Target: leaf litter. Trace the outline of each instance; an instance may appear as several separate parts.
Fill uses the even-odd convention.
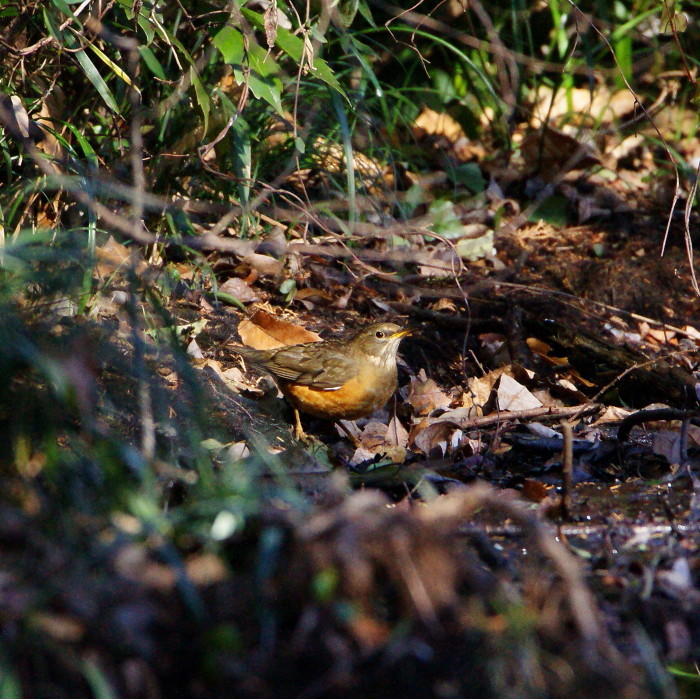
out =
[[[659,625],[656,609],[664,595],[680,604],[679,589],[698,595],[697,575],[684,552],[698,546],[698,530],[683,518],[693,512],[693,482],[682,469],[693,471],[694,429],[635,427],[629,440],[618,442],[614,428],[623,418],[663,397],[667,386],[680,381],[666,396],[672,406],[693,382],[691,374],[698,355],[698,329],[688,320],[698,303],[670,285],[664,271],[678,258],[657,261],[651,239],[616,238],[605,226],[615,219],[619,230],[654,220],[648,204],[638,199],[639,187],[620,186],[632,153],[645,149],[637,140],[621,148],[609,133],[595,156],[577,136],[549,128],[531,131],[520,174],[503,178],[491,212],[498,211],[518,181],[537,197],[549,184],[537,185],[537,170],[558,171],[570,160],[573,176],[558,175],[559,225],[550,224],[546,207],[535,211],[541,218],[522,228],[520,235],[498,237],[466,254],[460,246],[474,203],[443,206],[437,229],[427,222],[428,209],[414,219],[417,236],[403,237],[393,247],[380,227],[356,240],[352,253],[338,255],[337,239],[320,228],[313,242],[314,286],[297,274],[296,288],[310,290],[291,302],[291,319],[332,336],[381,313],[399,313],[423,322],[421,334],[405,343],[398,401],[369,420],[348,426],[362,446],[348,453],[343,435],[315,426],[336,461],[362,476],[353,482],[386,492],[397,507],[429,508],[437,492],[474,492],[468,485],[486,480],[501,487],[503,495],[542,502],[540,526],[549,531],[552,517],[578,563],[568,579],[617,601],[603,611],[592,601],[593,616],[604,626],[582,633],[587,640],[603,632],[599,628],[616,629],[609,640],[637,663],[652,663],[635,631],[621,620],[631,613],[640,619],[664,658],[690,659],[697,627],[692,614],[677,606],[673,619]],[[528,562],[516,553],[527,528],[506,506],[504,517],[475,512],[467,529],[481,561],[502,558],[501,566],[523,565],[524,591],[544,601],[548,593],[528,578]],[[558,522],[564,444],[557,423],[574,421],[574,520]],[[418,617],[429,628],[440,616],[434,594],[410,576],[422,553],[392,554],[410,566],[401,573]],[[362,603],[348,633],[364,650],[385,648],[391,631],[385,621],[377,621]],[[361,601],[369,594],[367,583],[351,583],[355,576],[368,580],[367,561],[328,564]],[[630,100],[622,95],[600,96],[601,114],[591,104],[582,109],[600,122],[602,112],[612,121],[630,113]],[[346,317],[326,313],[313,299],[337,298],[342,287]],[[450,157],[478,163],[497,185],[500,172],[486,169],[479,151],[454,150]],[[644,594],[633,583],[660,557],[668,567],[658,571]],[[605,179],[581,175],[583,169],[602,162],[616,175]],[[524,327],[515,328],[504,321],[513,305],[525,310]],[[518,284],[510,286],[497,276],[517,263],[522,271]],[[457,290],[451,283],[457,257],[470,261]],[[595,335],[597,343],[577,346],[568,340],[580,329]],[[352,517],[371,532],[380,527],[362,507]],[[346,272],[365,276],[350,291],[336,283]],[[346,515],[336,511],[327,524],[342,532]],[[421,129],[433,137],[439,130],[426,112]],[[582,269],[601,263],[599,279],[587,279]],[[487,536],[500,553],[482,550],[478,536]],[[444,144],[464,143],[464,136],[446,132]],[[322,556],[334,556],[338,542],[324,547]],[[466,341],[459,322],[468,312]],[[517,362],[524,351],[530,360],[527,369]],[[645,297],[635,298],[635,288],[649,290]],[[444,254],[456,239],[456,255]],[[370,187],[377,190],[376,165]],[[661,477],[663,485],[650,487],[648,483]],[[521,205],[506,210],[518,217]],[[433,540],[428,546],[436,555],[439,547]],[[681,531],[679,543],[668,537]],[[492,232],[487,222],[479,234]],[[673,379],[663,372],[673,365]],[[443,234],[437,244],[430,233]]]
[[[307,662],[312,637],[329,637],[340,628],[342,655],[350,665],[354,692],[387,678],[366,658],[377,652],[389,662],[391,680],[400,683],[400,665],[391,666],[390,657],[412,657],[420,643],[437,659],[475,633],[483,650],[466,662],[449,653],[448,675],[430,675],[430,680],[473,688],[491,661],[490,643],[502,646],[512,622],[497,611],[505,594],[511,614],[526,614],[528,629],[544,648],[556,645],[561,658],[584,675],[598,674],[604,688],[637,686],[631,663],[654,664],[623,619],[633,610],[665,659],[682,661],[692,656],[695,621],[686,601],[698,593],[689,551],[698,541],[697,529],[683,518],[693,511],[692,492],[680,467],[694,467],[695,431],[635,427],[629,440],[618,444],[612,427],[632,411],[616,403],[625,373],[643,372],[652,384],[658,379],[655,355],[688,370],[697,347],[697,329],[678,320],[672,331],[649,320],[633,320],[599,307],[593,324],[584,304],[564,306],[554,296],[538,306],[539,296],[497,284],[484,294],[472,280],[469,356],[463,354],[464,333],[453,321],[463,317],[465,296],[453,293],[447,279],[431,287],[419,256],[398,265],[381,238],[368,238],[364,243],[382,253],[371,262],[392,269],[392,280],[358,282],[342,315],[314,302],[321,292],[278,306],[279,293],[264,275],[244,282],[258,297],[272,300],[248,316],[202,297],[195,314],[176,302],[172,308],[207,367],[226,380],[226,390],[256,401],[244,403],[249,415],[258,414],[258,400],[264,393],[282,416],[277,435],[268,431],[269,412],[256,418],[257,427],[246,434],[238,418],[210,452],[221,469],[254,469],[262,433],[276,458],[297,448],[285,439],[284,405],[271,386],[261,390],[225,348],[238,341],[264,348],[316,339],[341,334],[395,308],[399,280],[416,310],[426,309],[420,334],[406,342],[398,398],[374,417],[349,426],[361,445],[349,451],[346,437],[312,421],[312,432],[321,438],[295,466],[296,486],[320,503],[320,509],[304,523],[293,513],[272,512],[260,519],[261,532],[281,517],[289,548],[285,577],[274,571],[267,582],[277,590],[272,612],[288,618],[286,666]],[[173,568],[149,563],[148,549],[138,548],[137,563],[114,562],[118,573],[145,592],[158,589],[166,606],[174,592]],[[541,657],[513,663],[502,681],[528,692],[545,686],[572,693],[577,685],[543,673]],[[574,420],[574,519],[562,524],[559,506],[563,449],[558,422]],[[229,595],[234,581],[224,558],[191,565],[191,579],[207,598]],[[43,626],[59,638],[93,639],[80,614],[64,621],[47,617]],[[584,326],[607,336],[599,347],[568,348],[558,330]],[[333,298],[339,298],[334,258],[316,258],[315,285]],[[502,320],[513,303],[526,309],[522,340]],[[326,459],[363,491],[352,496],[328,469]],[[302,589],[316,589],[316,600],[307,609],[290,603]],[[519,579],[519,597],[495,583],[499,574]],[[627,388],[625,404],[642,408],[650,397]],[[416,625],[394,648],[391,641],[400,622]],[[325,600],[351,603],[354,613],[340,617]],[[249,668],[246,674],[273,690],[275,678]],[[676,468],[680,476],[650,490],[645,481],[670,476]],[[328,687],[350,681],[340,670],[327,676]],[[245,604],[239,600],[230,613],[245,626]],[[645,589],[634,585],[648,568],[656,573]],[[616,602],[603,611],[593,597],[599,593]],[[675,613],[662,623],[657,610],[661,601]],[[544,227],[537,239],[546,249],[554,235]],[[538,516],[523,508],[522,498],[539,503]],[[549,325],[530,323],[530,314],[554,318]],[[489,263],[484,260],[468,274],[489,274]],[[297,289],[311,289],[302,275],[303,265],[295,278]],[[552,517],[565,546],[553,542]],[[528,352],[531,369],[513,361]],[[338,650],[329,653],[323,664],[339,662]],[[538,566],[521,553],[531,547]],[[611,394],[589,400],[606,385]],[[500,487],[500,492],[482,489],[485,481]],[[542,561],[553,570],[540,580]],[[275,472],[257,467],[263,481]],[[624,359],[614,360],[616,348],[625,348]],[[238,546],[260,545],[245,536]],[[682,532],[679,544],[670,540],[672,531]],[[481,599],[482,611],[475,616],[474,600]],[[498,254],[508,264],[508,244]],[[211,406],[233,406],[216,397]],[[419,250],[426,239],[411,239]],[[118,285],[118,266],[110,274]],[[221,609],[213,605],[213,624]],[[222,518],[219,536],[227,536]]]

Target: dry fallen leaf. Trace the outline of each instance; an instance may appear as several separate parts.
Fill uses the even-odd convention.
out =
[[[194,359],[200,360],[204,359],[204,355],[201,349],[195,339],[192,339],[188,345],[186,351],[188,356]]]
[[[103,246],[96,247],[95,251],[96,263],[94,268],[98,277],[102,280],[106,280],[118,272],[125,273],[131,263],[130,260],[131,254],[137,254],[134,250],[116,241],[112,235]],[[135,271],[137,275],[142,274],[147,267],[146,263],[138,256]]]
[[[10,96],[0,93],[0,105],[3,109],[3,119],[0,123],[5,131],[9,132],[14,138],[29,138],[35,142],[39,142],[45,138],[45,132],[37,122],[30,118],[19,96],[15,95]]]
[[[41,110],[33,115],[37,122],[50,128],[43,129],[44,137],[36,146],[46,154],[56,158],[59,163],[66,157],[65,150],[61,143],[52,131],[59,133],[63,131],[64,120],[67,119],[66,106],[66,97],[61,87],[54,82],[50,86],[44,83],[42,79],[35,76],[36,86],[43,95]],[[52,166],[58,171],[58,164]]]
[[[541,407],[542,403],[524,386],[507,374],[503,373],[493,388],[496,392],[498,409],[504,411],[518,411]]]
[[[374,451],[384,445],[386,441],[387,425],[375,420],[370,420],[364,427],[361,433],[360,438],[361,446],[370,451]]]
[[[547,126],[543,128],[529,133],[523,139],[521,145],[521,152],[527,168],[531,171],[537,171],[543,179],[548,180],[560,175],[562,170],[579,169],[584,169],[600,163],[600,158],[592,145],[584,143],[569,135]]]
[[[568,357],[557,357],[550,354],[552,348],[546,343],[536,338],[527,338],[526,343],[529,349],[548,365],[556,367],[567,367],[566,376],[570,379],[578,382],[588,387],[594,386],[595,384],[585,379],[575,370],[569,367],[569,361]]]
[[[386,433],[386,444],[406,448],[408,444],[408,440],[409,436],[407,431],[398,419],[394,415],[391,419],[388,425]]]
[[[326,291],[316,288],[307,287],[307,288],[298,289],[295,293],[294,300],[302,303],[310,310],[316,305],[328,306],[334,301],[334,297]]]
[[[652,449],[655,454],[665,457],[669,464],[679,464],[681,460],[681,435],[679,430],[660,429],[653,432],[653,445]],[[700,442],[700,428],[696,426],[691,425],[688,430],[688,442],[690,447],[696,447]]]
[[[226,454],[226,459],[228,463],[234,463],[250,456],[250,450],[245,442],[236,442],[227,447]]]
[[[441,298],[435,302],[429,305],[429,309],[433,311],[440,312],[456,312],[457,307],[453,299],[445,298]]]
[[[468,383],[469,387],[468,391],[464,393],[461,403],[461,407],[469,408],[474,407],[481,409],[488,403],[494,385],[504,369],[500,369],[495,371],[490,372],[484,376],[470,378]]]
[[[334,174],[339,174],[345,172],[345,153],[341,144],[335,143],[323,137],[318,137],[309,151],[314,162],[322,170]],[[359,152],[354,151],[353,156],[353,166],[356,174],[361,180],[364,187],[370,192],[377,191],[377,187],[383,184],[390,185],[392,177],[388,168],[379,162]]]
[[[231,277],[218,287],[219,292],[232,296],[242,303],[251,303],[260,300],[257,294],[244,280],[237,277]]]
[[[425,106],[414,122],[414,132],[417,137],[428,135],[437,135],[444,136],[449,142],[454,143],[461,139],[467,139],[467,135],[457,121],[447,113],[439,113]]]
[[[540,482],[532,479],[526,478],[523,483],[522,494],[528,500],[535,503],[539,503],[549,496],[551,488]]]
[[[248,252],[240,259],[260,274],[264,276],[276,277],[280,275],[284,268],[284,262],[266,254],[262,254],[255,252]]]
[[[448,410],[441,414],[439,419],[453,422],[459,425],[463,425],[474,419],[483,416],[483,411],[480,406],[471,405],[467,407],[459,407],[454,409]]]
[[[700,331],[696,329],[696,328],[692,326],[687,325],[682,328],[682,330],[696,340],[700,340]]]
[[[257,349],[268,349],[301,343],[322,341],[319,335],[301,327],[275,317],[259,309],[250,319],[245,319],[239,323],[238,332],[244,344]]]
[[[533,113],[532,125],[538,128],[544,120],[555,121],[559,123],[560,118],[566,116],[574,116],[580,120],[586,116],[591,123],[600,124],[608,124],[634,111],[636,103],[636,98],[630,90],[620,90],[611,94],[604,84],[598,84],[594,90],[586,88],[559,89],[554,97],[551,87],[543,85],[538,88]]]
[[[659,344],[667,344],[676,337],[676,332],[662,327],[651,327],[647,326],[644,333],[640,332],[645,340],[651,340]]]
[[[607,406],[599,418],[592,423],[591,427],[595,427],[602,424],[616,423],[620,422],[634,411],[632,410],[616,406]]]
[[[342,437],[347,437],[349,433],[354,438],[359,441],[361,430],[356,421],[345,420],[341,420],[336,423],[336,433]],[[345,428],[344,430],[341,428]]]
[[[444,456],[459,447],[462,441],[463,433],[459,426],[452,422],[444,420],[439,420],[428,425],[423,429],[419,431],[412,430],[411,439],[412,443],[428,457],[435,450],[440,451],[440,456]]]
[[[578,390],[573,382],[565,378],[562,378],[556,381],[556,389],[553,387],[552,392],[559,398],[565,398],[580,403],[584,403],[589,399],[585,394]]]
[[[428,415],[436,409],[448,407],[451,402],[451,398],[444,393],[431,378],[422,380],[418,378],[411,381],[407,397],[406,402],[412,406],[416,415]]]
[[[415,120],[412,129],[414,137],[419,141],[429,139],[433,141],[435,145],[448,152],[459,161],[466,161],[472,158],[478,150],[470,144],[470,140],[461,126],[450,114],[443,112],[437,112],[425,106],[422,111]]]

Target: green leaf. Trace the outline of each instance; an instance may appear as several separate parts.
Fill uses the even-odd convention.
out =
[[[359,11],[361,15],[369,25],[376,28],[376,24],[373,18],[370,7],[366,1],[362,0],[359,5]]]
[[[290,31],[279,26],[277,29],[276,45],[298,64],[301,64],[302,58],[304,54],[304,42]],[[341,86],[329,66],[327,62],[320,58],[315,58],[309,67],[311,74],[318,78],[339,92],[347,98]],[[241,13],[259,29],[264,29],[264,18],[260,14],[244,8]]]
[[[297,288],[296,283],[294,279],[285,279],[281,284],[279,288],[281,294],[285,295],[285,300],[288,304],[292,301],[296,293]]]
[[[375,54],[373,49],[362,42],[355,36],[351,33],[346,33],[341,36],[341,44],[344,50],[353,55],[360,63],[367,78],[371,83],[374,88],[376,97],[381,97],[385,91],[376,76],[373,68],[370,63]],[[384,106],[384,99],[382,103]],[[389,116],[385,114],[385,117]]]
[[[248,122],[239,115],[235,120],[231,130],[232,152],[234,174],[239,181],[238,188],[240,200],[243,205],[248,203],[250,194],[252,166],[251,130]]]
[[[196,98],[203,115],[204,123],[204,132],[208,131],[208,121],[210,110],[210,101],[208,92],[202,82],[195,66],[191,64],[190,69],[190,75],[195,91]]]
[[[338,570],[333,567],[326,567],[319,571],[314,577],[312,581],[312,588],[315,599],[321,603],[326,603],[332,600],[338,588],[339,580]]]
[[[115,98],[107,84],[84,49],[81,48],[73,53],[86,76],[111,110],[116,113],[120,111]],[[44,20],[51,34],[60,42],[73,49],[78,45],[75,37],[68,32],[62,32],[49,13],[43,12]],[[54,4],[62,11],[72,14],[63,0],[53,0]],[[116,67],[114,63],[100,52],[112,67]]]
[[[14,18],[18,16],[20,11],[16,8],[12,7],[6,8],[0,8],[0,18]]]
[[[62,43],[62,35],[59,28],[54,19],[53,16],[44,9],[42,14],[46,26],[51,36],[55,39],[60,43]]]
[[[443,105],[446,105],[458,98],[458,95],[453,76],[445,70],[438,69],[434,69],[431,75],[435,90],[435,92],[440,98]]]
[[[223,292],[217,290],[214,295],[217,299],[223,302],[237,307],[244,311],[247,310],[244,304],[237,298],[227,293]]]
[[[232,65],[234,69],[234,78],[238,84],[247,84],[256,98],[262,99],[272,106],[280,115],[284,112],[281,101],[282,83],[278,76],[281,72],[277,64],[267,51],[255,43],[251,43],[246,54],[242,34],[232,27],[226,26],[213,39],[214,45],[218,48],[226,62]]]
[[[251,73],[247,76],[250,89],[256,97],[261,98],[268,102],[279,114],[283,113],[281,99],[282,83],[278,76],[281,72],[278,65],[267,51],[255,43],[250,48],[248,52]]]
[[[659,27],[659,33],[666,35],[671,35],[675,33],[682,33],[686,31],[688,27],[688,16],[683,12],[676,12],[673,6],[673,0],[668,0],[668,4],[665,3],[662,12],[661,21]]]
[[[494,249],[494,230],[487,230],[484,234],[476,238],[462,238],[456,242],[455,248],[458,255],[463,259],[474,261],[488,256],[492,254]]]
[[[430,230],[439,235],[448,239],[461,237],[464,233],[464,228],[459,218],[455,212],[453,202],[446,200],[436,200],[430,205],[428,215],[431,222],[429,225]]]
[[[61,12],[68,17],[75,19],[75,15],[70,9],[64,0],[52,0],[52,4]]]
[[[448,170],[448,176],[453,183],[466,186],[472,193],[477,194],[483,192],[485,188],[485,182],[480,167],[475,163],[463,163],[452,169]]]
[[[619,66],[624,76],[628,81],[632,81],[632,66],[633,62],[632,49],[632,36],[628,35],[620,38],[614,45],[615,55]],[[622,76],[616,76],[616,83],[621,90],[626,86]]]
[[[97,156],[94,150],[90,144],[85,138],[81,131],[72,124],[68,122],[64,122],[65,126],[72,132],[79,144],[87,160],[91,167],[97,169],[99,165]]]
[[[138,16],[136,17],[138,25],[144,33],[147,44],[151,44],[155,35],[155,30],[153,23],[157,24],[163,20],[162,12],[157,9],[152,2],[148,3],[136,3],[132,0],[116,0],[123,9],[128,20],[133,20],[135,14],[134,7],[139,6]]]
[[[242,33],[232,27],[227,25],[225,26],[213,37],[212,42],[220,51],[225,61],[233,65],[242,65],[244,57],[244,45]]]
[[[349,28],[354,20],[357,13],[359,0],[338,0],[336,4],[339,18],[342,26],[346,29]]]
[[[548,198],[541,203],[531,214],[528,218],[529,221],[536,222],[542,219],[553,225],[562,226],[568,224],[568,211],[569,203],[567,199],[559,195],[555,195]]]
[[[331,96],[337,119],[341,132],[343,143],[343,149],[346,167],[346,175],[348,199],[349,216],[349,220],[351,224],[357,219],[356,200],[356,188],[354,162],[350,128],[348,122],[347,116],[343,108],[343,103],[338,92],[332,92]]]
[[[137,90],[141,95],[141,92],[138,87],[134,85],[130,77],[102,51],[97,46],[92,43],[88,44],[88,46],[115,74],[131,87]]]
[[[139,45],[139,52],[144,62],[151,72],[157,77],[162,80],[166,80],[167,79],[164,71],[160,63],[151,49],[147,46],[143,45]]]
[[[87,55],[85,51],[81,49],[74,54],[76,59],[80,64],[86,76],[111,110],[115,113],[119,113],[119,107],[114,96],[92,61]]]
[[[226,446],[214,438],[208,438],[199,443],[201,447],[208,451],[220,451]]]
[[[690,663],[674,663],[666,667],[670,674],[696,685],[700,682],[700,674],[699,676],[695,665]],[[684,696],[690,696],[689,693]]]

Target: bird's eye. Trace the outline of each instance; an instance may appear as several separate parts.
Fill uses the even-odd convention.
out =
[[[377,330],[375,334],[375,337],[378,339],[382,339],[385,337],[385,333],[383,331],[379,330]]]

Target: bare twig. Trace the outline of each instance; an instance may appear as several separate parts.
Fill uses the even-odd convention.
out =
[[[561,425],[561,429],[563,437],[562,457],[562,512],[564,520],[571,518],[572,506],[573,474],[573,431],[572,424],[565,420]]]
[[[662,421],[675,420],[688,421],[694,424],[700,424],[700,410],[686,410],[670,408],[660,408],[658,409],[639,410],[625,417],[620,424],[617,433],[617,438],[618,442],[624,442],[628,440],[633,427],[651,421]]]
[[[601,411],[603,407],[599,404],[591,403],[582,405],[560,408],[543,407],[526,409],[518,411],[499,411],[498,414],[474,418],[468,418],[457,421],[458,426],[464,429],[479,428],[507,421],[537,419],[543,421],[557,420],[575,418],[594,414]]]

